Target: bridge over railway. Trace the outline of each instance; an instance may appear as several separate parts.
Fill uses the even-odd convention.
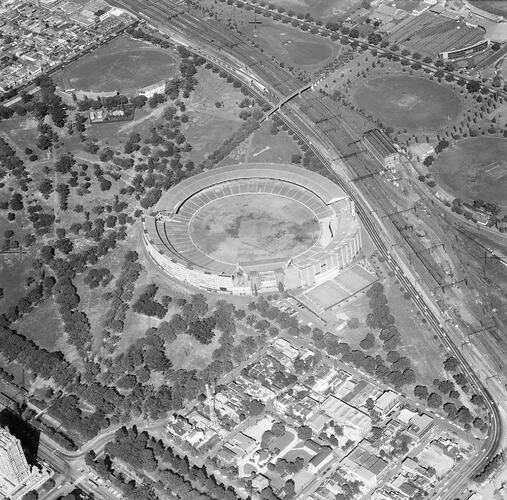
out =
[[[310,83],[293,92],[281,100],[272,108],[264,115],[260,121],[261,123],[267,119],[273,114],[278,111],[279,111],[282,106],[291,100],[296,96],[301,97],[301,93],[311,88],[314,83]]]

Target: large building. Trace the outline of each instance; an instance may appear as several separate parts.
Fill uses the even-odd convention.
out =
[[[7,428],[0,427],[0,499],[18,500],[22,498],[27,492],[37,488],[50,477],[49,471],[44,469],[40,470],[36,467],[30,467],[27,461],[19,439],[12,435]]]
[[[364,133],[363,138],[363,144],[377,161],[386,169],[390,170],[394,169],[400,160],[400,156],[398,151],[389,138],[384,132],[378,129],[373,129]]]
[[[0,428],[0,491],[8,492],[26,479],[30,473],[30,468],[25,457],[20,441],[16,437],[11,434],[7,428]]]
[[[144,218],[144,241],[149,254],[160,267],[170,276],[208,291],[235,294],[253,294],[264,291],[309,287],[333,277],[354,260],[361,248],[361,230],[352,201],[337,185],[322,176],[299,167],[275,164],[243,164],[218,168],[201,173],[183,181],[166,192],[157,205],[154,212]]]

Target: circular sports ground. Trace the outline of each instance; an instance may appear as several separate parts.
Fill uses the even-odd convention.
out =
[[[507,139],[490,137],[477,137],[460,141],[453,146],[445,150],[438,156],[435,167],[439,182],[447,190],[455,196],[467,201],[478,199],[495,203],[503,207],[507,207]]]
[[[440,84],[418,77],[403,75],[398,75],[373,79],[362,85],[356,90],[354,98],[357,106],[379,119],[384,125],[399,129],[422,130],[437,129],[455,120],[461,109],[461,101],[458,95],[448,88]]]
[[[336,51],[336,46],[330,41],[317,35],[303,32],[289,25],[270,24],[266,23],[249,30],[251,36],[268,52],[274,55],[278,60],[290,65],[307,66],[316,65],[330,58]]]
[[[172,57],[169,51],[154,46],[148,43],[125,36],[121,36],[104,45],[73,63],[55,76],[56,80],[66,88],[92,92],[106,92],[119,91],[123,93],[129,93],[171,77],[177,71],[177,61],[176,56]]]
[[[209,291],[239,294],[248,294],[279,289],[280,285],[285,289],[302,288],[324,281],[335,275],[355,258],[361,247],[361,234],[353,203],[341,189],[328,179],[299,167],[276,164],[242,164],[213,169],[189,178],[167,191],[158,203],[154,212],[144,218],[144,240],[149,253],[168,275]]]

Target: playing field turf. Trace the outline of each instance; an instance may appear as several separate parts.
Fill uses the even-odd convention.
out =
[[[275,258],[289,258],[301,254],[318,239],[320,232],[319,224],[313,213],[303,205],[296,201],[275,195],[257,193],[221,198],[209,203],[197,212],[190,225],[190,235],[195,245],[206,254],[219,261],[231,264]]]
[[[452,147],[443,151],[439,156],[435,165],[439,183],[457,197],[470,201],[477,199],[496,203],[507,208],[507,138],[476,137],[460,141]]]
[[[335,45],[331,42],[317,35],[303,32],[288,25],[282,25],[278,23],[268,24],[267,22],[263,24],[250,29],[249,35],[254,37],[255,41],[265,50],[277,58],[282,63],[304,66],[317,64],[331,57],[336,49]]]
[[[487,12],[498,15],[503,16],[507,16],[507,1],[503,0],[472,0],[470,3],[476,7]]]
[[[172,77],[177,72],[177,57],[168,50],[155,47],[148,43],[125,36],[121,36],[80,59],[55,75],[56,81],[65,87],[94,92],[108,92],[116,90],[125,93],[131,92],[144,87]]]
[[[316,19],[328,19],[342,16],[351,12],[356,7],[360,5],[361,1],[359,0],[342,0],[338,1],[334,0],[273,0],[268,3],[273,4],[277,7],[282,7],[287,11],[293,11],[296,13],[310,14]]]
[[[437,83],[418,77],[400,75],[377,78],[369,81],[357,89],[354,98],[359,107],[376,117],[386,126],[402,129],[437,129],[454,120],[457,116],[461,108],[460,98],[450,89]]]

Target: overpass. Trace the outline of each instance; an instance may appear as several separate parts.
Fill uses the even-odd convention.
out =
[[[280,110],[281,107],[292,99],[297,96],[301,97],[301,93],[309,89],[313,86],[313,83],[309,83],[285,97],[281,100],[272,108],[264,115],[260,121],[261,123],[270,117],[271,115]]]

